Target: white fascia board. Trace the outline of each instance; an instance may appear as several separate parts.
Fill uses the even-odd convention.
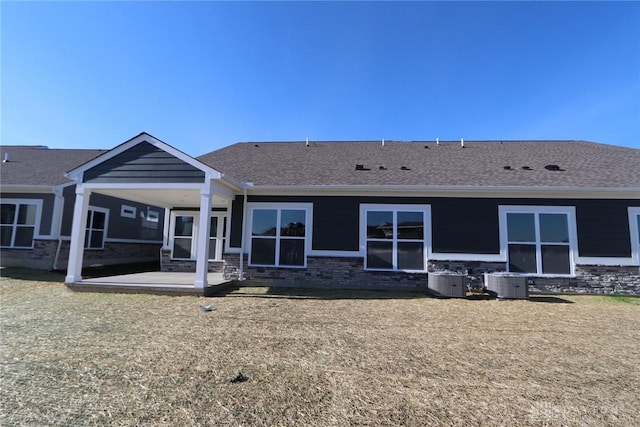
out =
[[[365,194],[369,196],[393,196],[422,197],[429,196],[440,197],[445,196],[503,198],[573,198],[616,199],[640,199],[640,187],[621,188],[595,187],[543,187],[513,186],[439,186],[417,185],[413,186],[397,185],[313,185],[291,186],[270,186],[247,186],[249,195],[329,195],[356,196]]]
[[[101,163],[118,155],[136,145],[142,142],[147,142],[174,156],[196,168],[201,170],[211,179],[218,179],[222,178],[222,174],[218,171],[208,166],[192,157],[146,133],[142,133],[92,160],[66,173],[65,176],[71,179],[77,180],[87,170],[92,168]]]
[[[50,193],[55,194],[55,186],[45,185],[26,185],[11,184],[7,185],[0,185],[0,192],[5,193],[33,193],[31,194],[40,193],[48,194]]]
[[[104,190],[114,190],[121,189],[142,190],[146,189],[153,190],[163,189],[170,190],[200,190],[206,187],[203,183],[130,183],[124,184],[102,183],[85,183],[81,185],[86,189],[97,190],[95,191]]]

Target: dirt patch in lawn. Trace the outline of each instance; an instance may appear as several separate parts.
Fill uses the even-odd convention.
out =
[[[0,375],[0,425],[303,425],[326,426],[363,425],[640,425],[640,305],[608,297],[588,296],[554,296],[552,301],[451,300],[426,298],[418,294],[386,294],[377,292],[301,291],[245,287],[223,298],[210,298],[78,293],[66,290],[59,275],[21,279],[4,276],[0,285]],[[241,372],[247,380],[230,383]],[[203,305],[211,305],[211,311],[201,310]]]

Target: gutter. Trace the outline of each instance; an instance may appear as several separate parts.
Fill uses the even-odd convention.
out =
[[[604,198],[608,199],[621,198],[640,199],[640,187],[611,187],[527,186],[474,186],[466,185],[462,186],[450,185],[443,186],[433,185],[290,185],[266,185],[262,186],[252,186],[251,194],[288,195],[300,195],[301,193],[309,195],[325,195],[330,193],[344,195],[360,195],[364,194],[389,196],[390,194],[405,195],[436,196],[448,197],[453,196],[478,197],[525,197],[548,198],[566,198],[570,197],[583,198]]]

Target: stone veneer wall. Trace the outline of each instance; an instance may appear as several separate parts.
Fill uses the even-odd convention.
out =
[[[364,271],[363,258],[315,257],[307,257],[307,268],[275,268],[253,267],[247,266],[247,255],[244,259],[244,276],[247,281],[246,286],[259,285],[272,285],[294,287],[317,287],[337,289],[350,289],[425,290],[427,286],[427,274],[421,273],[373,272]],[[225,263],[224,274],[226,279],[237,279],[239,272],[239,254],[225,254]]]
[[[384,272],[364,272],[363,258],[311,257],[307,259],[307,269],[269,268],[248,267],[246,254],[244,260],[244,275],[248,285],[266,285],[360,289],[427,289],[427,274],[419,274]],[[576,277],[568,278],[550,278],[532,277],[530,284],[530,292],[559,293],[581,293],[604,294],[616,293],[640,296],[640,267],[576,266]],[[468,274],[478,283],[482,282],[484,273],[506,271],[506,262],[449,261],[428,261],[428,272],[447,271]],[[239,274],[239,254],[225,254],[225,262],[222,270],[226,279],[237,279]]]
[[[609,266],[587,265],[577,265],[575,271],[575,277],[538,277],[532,276],[528,283],[530,292],[553,293],[613,294],[615,293],[640,296],[640,266]],[[469,262],[451,261],[429,261],[429,271],[451,271],[465,274],[471,269],[471,275],[478,280],[483,280],[484,273],[506,271],[506,263]]]
[[[195,272],[196,268],[196,261],[192,260],[177,260],[171,259],[171,249],[162,249],[161,254],[161,271],[166,272]],[[225,263],[224,261],[209,261],[208,271],[212,273],[222,273]]]
[[[141,262],[159,261],[160,244],[136,243],[126,243],[106,242],[103,250],[84,250],[84,257],[83,266],[130,264]],[[34,249],[2,249],[0,265],[4,266],[21,267],[48,270],[54,269],[54,263],[58,244],[58,240],[34,240]],[[67,269],[70,244],[68,240],[62,241],[57,267],[58,271]]]
[[[44,270],[52,270],[58,241],[56,240],[34,240],[34,249],[7,249],[3,248],[0,253],[0,265],[4,267],[20,267]],[[64,267],[67,267],[65,262]]]

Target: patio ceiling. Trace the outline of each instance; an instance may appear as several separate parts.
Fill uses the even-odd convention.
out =
[[[184,208],[189,207],[191,208],[200,206],[200,191],[192,189],[100,189],[94,191],[97,193],[120,198],[167,208]],[[213,201],[213,206],[227,206],[227,200],[214,194]]]

